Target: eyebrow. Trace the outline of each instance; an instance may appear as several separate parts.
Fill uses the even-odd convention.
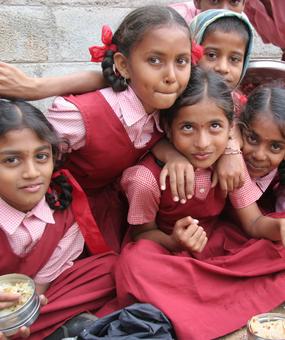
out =
[[[244,131],[246,135],[252,134],[262,140],[264,140],[261,135],[257,133],[254,130],[246,129]],[[283,144],[285,145],[285,140],[278,140],[270,139],[269,141],[274,143]]]
[[[161,56],[163,56],[167,54],[167,52],[162,51],[154,49],[148,51],[146,51],[146,54],[155,54]],[[186,50],[176,55],[182,56],[180,55],[190,55],[191,53],[189,49],[189,51],[187,50],[186,52]]]
[[[18,155],[24,152],[20,150],[7,149],[3,149],[5,150],[0,150],[0,154],[3,155],[9,155],[13,154],[14,155]],[[43,145],[39,147],[34,150],[34,152],[36,152],[43,151],[48,149],[49,150],[51,149],[51,145]]]

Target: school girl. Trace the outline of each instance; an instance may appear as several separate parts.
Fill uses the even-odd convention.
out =
[[[233,106],[230,90],[218,75],[209,71],[196,70],[190,80],[189,87],[172,108],[161,113],[165,119],[167,135],[176,148],[189,159],[195,169],[195,196],[183,206],[172,201],[168,190],[161,192],[158,184],[159,164],[153,156],[148,156],[138,165],[125,170],[122,177],[122,185],[126,193],[130,205],[128,219],[134,242],[127,244],[124,248],[116,265],[115,274],[118,300],[122,307],[137,301],[150,302],[164,312],[170,319],[173,325],[178,339],[210,340],[233,331],[244,325],[253,314],[268,311],[284,301],[285,275],[285,220],[272,218],[262,215],[255,202],[260,196],[260,191],[247,174],[244,187],[230,193],[230,199],[239,217],[241,228],[223,221],[220,216],[225,204],[225,199],[219,186],[211,188],[211,177],[215,164],[226,148],[233,116]]]
[[[55,130],[39,110],[26,102],[0,100],[0,260],[0,275],[12,273],[23,273],[34,279],[37,292],[46,296],[48,303],[42,307],[39,317],[32,326],[29,339],[43,339],[57,329],[66,321],[83,312],[95,313],[115,296],[115,288],[111,273],[117,256],[111,252],[104,252],[104,243],[97,226],[97,249],[93,250],[99,254],[78,260],[84,249],[84,234],[95,224],[85,195],[68,171],[55,169],[60,145]],[[1,292],[0,308],[4,308],[8,299],[12,305],[18,301],[19,296],[10,297]],[[82,324],[87,318],[81,317]],[[72,327],[73,321],[68,324]]]
[[[285,212],[284,189],[284,174],[285,142],[285,134],[284,125],[285,117],[284,113],[285,99],[285,89],[283,88],[268,86],[260,86],[251,92],[244,110],[239,118],[239,125],[241,129],[243,140],[242,150],[244,159],[251,178],[253,178],[264,194],[259,203],[266,212]]]

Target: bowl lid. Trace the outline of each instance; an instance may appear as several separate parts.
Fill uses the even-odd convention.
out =
[[[258,85],[270,84],[273,86],[278,86],[285,87],[285,62],[277,60],[269,60],[264,59],[254,60],[254,59],[250,61],[248,68],[242,81],[240,85],[241,90],[247,95]]]

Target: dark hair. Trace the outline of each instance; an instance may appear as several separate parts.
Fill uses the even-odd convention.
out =
[[[199,67],[195,66],[192,70],[190,79],[187,87],[183,93],[169,109],[165,109],[160,111],[161,120],[165,121],[168,126],[171,126],[174,119],[177,115],[180,108],[187,106],[191,106],[196,104],[200,102],[206,97],[212,100],[216,103],[216,105],[224,111],[227,118],[229,122],[233,122],[233,117],[234,107],[231,92],[231,90],[226,83],[223,77],[219,75],[213,71],[209,70],[205,70]]]
[[[248,28],[246,24],[241,20],[236,17],[232,16],[230,17],[223,17],[219,18],[209,25],[206,29],[203,36],[201,44],[206,39],[208,35],[218,30],[224,32],[224,33],[237,32],[239,33],[246,43],[246,47],[247,46],[250,38],[250,33]]]
[[[180,14],[175,10],[170,7],[151,5],[149,6],[145,6],[135,9],[126,16],[116,31],[112,39],[112,43],[116,45],[118,49],[124,56],[128,57],[133,49],[143,38],[146,32],[148,32],[157,27],[175,24],[184,28],[189,34],[189,41],[190,39],[190,33],[188,25]],[[103,75],[108,84],[117,92],[125,90],[128,86],[125,80],[118,74],[114,70],[114,62],[113,58],[114,52],[110,50],[106,52],[105,57],[102,63]]]
[[[283,137],[285,138],[285,89],[283,88],[267,86],[258,86],[252,91],[248,97],[247,103],[244,108],[240,115],[239,122],[242,128],[248,128],[254,119],[261,113],[265,113],[271,116],[278,126]]]
[[[257,118],[259,114],[267,114],[271,116],[276,123],[283,137],[285,138],[285,89],[280,87],[271,87],[270,85],[266,86],[261,85],[255,88],[250,94],[246,105],[243,111],[240,116],[239,121],[240,126],[242,130],[245,129],[250,128],[251,123]],[[283,161],[279,165],[278,169],[280,180],[280,182],[283,186],[285,183],[285,162]]]
[[[59,154],[59,139],[53,127],[49,122],[41,111],[32,105],[26,102],[18,100],[13,101],[5,100],[0,100],[0,137],[12,130],[20,130],[25,128],[32,129],[40,139],[46,141],[51,144],[54,161],[56,165]],[[50,207],[55,210],[63,210],[71,203],[71,187],[63,176],[59,176],[51,180],[50,188],[56,187],[58,192],[50,191],[53,193],[46,193],[46,200]],[[56,171],[57,166],[55,166]]]

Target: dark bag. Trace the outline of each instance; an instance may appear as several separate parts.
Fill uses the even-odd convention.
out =
[[[156,339],[171,340],[175,339],[174,332],[171,323],[161,311],[150,304],[143,304],[137,303],[110,314],[93,322],[89,327],[83,330],[77,340],[94,340],[99,339],[120,340],[129,339],[127,340],[136,339]]]

